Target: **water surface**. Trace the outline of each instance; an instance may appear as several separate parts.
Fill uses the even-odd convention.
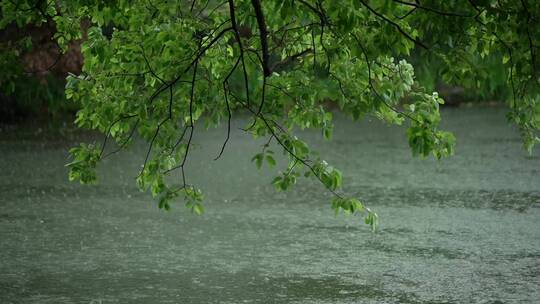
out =
[[[190,159],[188,178],[206,191],[206,214],[201,217],[192,215],[178,203],[170,213],[159,211],[149,195],[136,191],[133,178],[144,156],[145,146],[141,143],[126,153],[115,155],[100,167],[100,185],[82,186],[67,182],[65,165],[69,143],[57,141],[0,140],[0,303],[536,303],[540,297],[540,153],[529,156],[522,150],[518,132],[506,123],[503,110],[496,108],[444,110],[445,127],[456,133],[458,144],[455,157],[439,162],[412,158],[402,129],[370,121],[355,123],[338,117],[334,140],[329,144],[312,132],[303,134],[325,159],[343,170],[346,193],[358,196],[380,214],[381,226],[377,233],[371,233],[358,217],[334,216],[329,207],[329,195],[315,182],[303,180],[288,193],[277,193],[269,184],[273,176],[272,171],[256,169],[249,159],[262,148],[263,141],[254,141],[240,131],[235,131],[221,160],[213,162],[225,134],[223,129],[195,133],[197,148]],[[239,119],[234,121],[234,131],[247,121]]]

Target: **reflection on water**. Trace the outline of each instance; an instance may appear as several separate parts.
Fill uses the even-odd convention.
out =
[[[356,217],[334,216],[328,205],[329,196],[315,182],[303,181],[289,193],[277,193],[268,185],[273,173],[258,170],[248,160],[261,146],[239,132],[234,134],[221,161],[210,161],[222,142],[222,130],[196,134],[198,149],[191,160],[188,177],[207,191],[207,213],[201,217],[191,215],[178,204],[169,214],[158,210],[149,196],[135,190],[133,178],[145,149],[142,143],[130,151],[107,161],[100,169],[101,184],[92,188],[68,183],[64,166],[68,143],[18,142],[0,141],[0,303],[534,303],[540,296],[540,200],[539,153],[529,156],[522,152],[517,133],[507,126],[501,109],[459,109],[444,112],[447,127],[456,132],[459,144],[456,157],[442,161],[412,159],[401,129],[373,123],[352,123],[339,118],[334,143],[326,144],[313,133],[302,134],[332,163],[343,169],[347,192],[357,195],[379,212],[381,228],[375,235]]]

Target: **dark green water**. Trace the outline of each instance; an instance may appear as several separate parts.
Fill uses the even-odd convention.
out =
[[[355,123],[339,118],[334,139],[331,143],[321,141],[316,134],[304,134],[329,162],[343,169],[347,193],[356,194],[378,212],[381,220],[380,231],[374,234],[356,217],[334,216],[329,207],[329,196],[316,183],[304,180],[289,193],[276,193],[270,185],[271,172],[257,170],[249,160],[261,147],[240,131],[235,132],[221,161],[213,162],[224,135],[224,129],[196,134],[197,149],[188,168],[188,179],[206,189],[206,214],[201,217],[192,215],[179,204],[169,213],[158,210],[148,195],[136,191],[133,178],[144,155],[144,146],[113,157],[101,166],[101,183],[96,186],[81,186],[67,182],[65,167],[67,142],[0,141],[0,303],[540,303],[540,155],[538,150],[530,157],[522,150],[518,133],[506,123],[503,109],[452,109],[444,111],[445,126],[458,136],[456,156],[440,162],[412,158],[402,129],[373,122]],[[235,129],[242,123],[235,120]]]

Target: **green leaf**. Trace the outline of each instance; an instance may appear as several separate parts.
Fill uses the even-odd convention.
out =
[[[195,214],[200,215],[202,215],[204,212],[205,211],[203,205],[199,203],[195,203],[193,206],[192,210]]]
[[[262,166],[264,155],[263,153],[258,153],[260,154],[256,154],[252,159],[252,161],[255,161],[257,167],[259,170]]]
[[[266,159],[270,167],[274,167],[276,164],[276,162],[274,158],[270,155],[266,155]]]

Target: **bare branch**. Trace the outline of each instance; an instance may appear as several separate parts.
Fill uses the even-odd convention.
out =
[[[189,152],[189,148],[190,148],[194,130],[193,111],[194,96],[196,80],[196,77],[198,65],[198,61],[196,61],[193,69],[193,73],[191,85],[190,100],[189,106],[190,126],[190,133],[188,139],[188,141],[186,147],[186,152],[185,152],[183,160],[181,164],[182,168],[184,166]]]
[[[225,140],[218,155],[214,160],[216,160],[220,158],[223,153],[227,143],[230,137],[231,123],[232,114],[231,111],[228,99],[228,80],[239,64],[240,60],[241,57],[239,57],[235,64],[228,74],[225,78],[222,84],[223,85],[224,95],[225,100],[228,114],[228,124],[227,135]]]
[[[145,158],[142,168],[139,174],[140,177],[143,173],[145,169],[150,155],[153,148],[153,145],[159,133],[161,126],[171,118],[167,117],[159,123],[150,142]]]
[[[108,128],[105,135],[100,152],[99,157],[101,159],[103,155],[107,142],[108,138],[109,138],[112,127],[122,120],[132,118],[138,116],[136,115],[126,115],[128,116],[122,115],[111,123]]]
[[[103,159],[122,150],[126,146],[129,141],[133,136],[140,121],[140,119],[137,119],[137,120],[131,129],[131,130],[127,138],[121,143],[117,149],[112,151],[101,157],[99,158]]]

